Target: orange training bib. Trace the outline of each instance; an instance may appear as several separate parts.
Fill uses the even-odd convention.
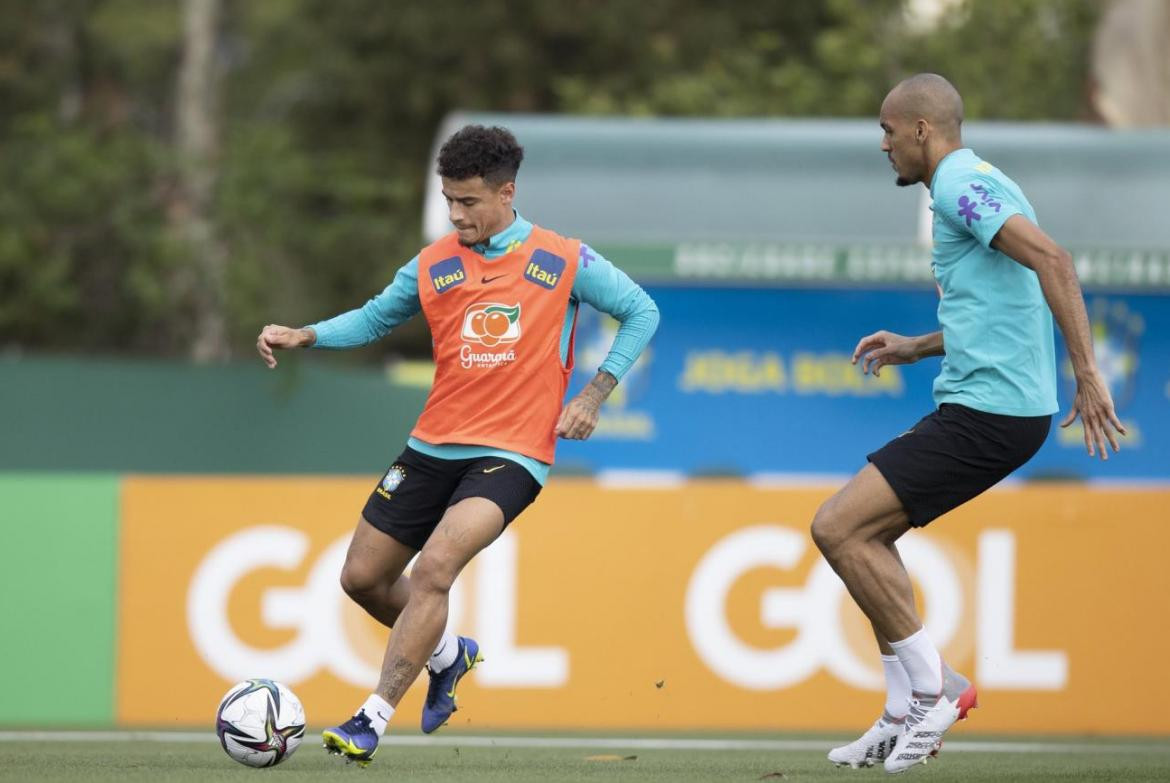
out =
[[[428,401],[411,435],[432,444],[471,444],[514,451],[552,464],[557,441],[553,430],[561,412],[573,364],[573,337],[570,333],[568,360],[561,363],[560,345],[580,250],[580,242],[534,226],[527,242],[492,261],[459,244],[454,231],[421,251],[419,255],[419,297],[432,334],[436,372]]]

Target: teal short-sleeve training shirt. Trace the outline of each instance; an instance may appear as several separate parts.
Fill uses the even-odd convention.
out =
[[[933,203],[933,272],[941,294],[937,315],[943,334],[945,355],[933,388],[935,404],[958,403],[984,412],[1017,416],[1041,416],[1058,411],[1053,320],[1035,272],[990,247],[993,239],[1010,217],[1019,214],[1036,223],[1035,212],[1016,183],[966,148],[951,152],[937,167],[930,186]]]

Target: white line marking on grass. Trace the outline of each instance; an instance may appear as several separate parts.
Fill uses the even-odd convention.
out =
[[[50,741],[67,742],[173,742],[184,743],[214,741],[218,742],[217,736],[211,732],[128,731],[0,731],[0,742],[46,742]]]
[[[687,484],[687,477],[685,473],[679,471],[663,470],[625,470],[616,469],[597,472],[594,477],[598,485],[604,489],[629,490],[627,489],[670,490],[681,488]]]
[[[386,735],[380,744],[388,746],[484,747],[509,748],[677,750],[716,751],[741,750],[766,751],[820,751],[834,746],[835,740],[795,739],[791,740],[739,739],[585,737],[549,737],[454,735],[435,737],[415,735]],[[1121,742],[1088,742],[1071,739],[1066,742],[947,740],[945,747],[947,752],[1013,753],[1122,753],[1147,752],[1170,753],[1170,744]],[[0,742],[122,742],[166,742],[189,743],[218,741],[214,733],[205,732],[127,731],[0,731]]]
[[[851,478],[851,474],[825,474],[781,472],[756,472],[746,476],[747,482],[756,489],[781,489],[834,490],[840,488]]]

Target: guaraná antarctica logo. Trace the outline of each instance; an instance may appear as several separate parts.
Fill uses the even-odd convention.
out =
[[[488,347],[518,342],[521,335],[521,307],[519,303],[510,306],[498,303],[477,303],[470,306],[465,313],[461,337],[467,343],[475,343]],[[510,349],[503,352],[475,351],[472,345],[464,344],[460,352],[461,366],[465,369],[476,367],[497,367],[510,364],[516,360],[515,351]]]
[[[490,347],[505,343],[517,342],[521,335],[520,317],[521,308],[519,303],[509,306],[497,303],[478,303],[470,306],[465,313],[461,337],[464,341],[477,343]]]

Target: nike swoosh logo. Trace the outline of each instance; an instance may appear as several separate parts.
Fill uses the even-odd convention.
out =
[[[507,275],[507,273],[491,277],[487,277],[485,276],[481,278],[481,284],[487,284],[494,281],[499,279]]]
[[[483,469],[483,473],[491,473],[506,467],[506,465],[499,465],[491,468]]]

